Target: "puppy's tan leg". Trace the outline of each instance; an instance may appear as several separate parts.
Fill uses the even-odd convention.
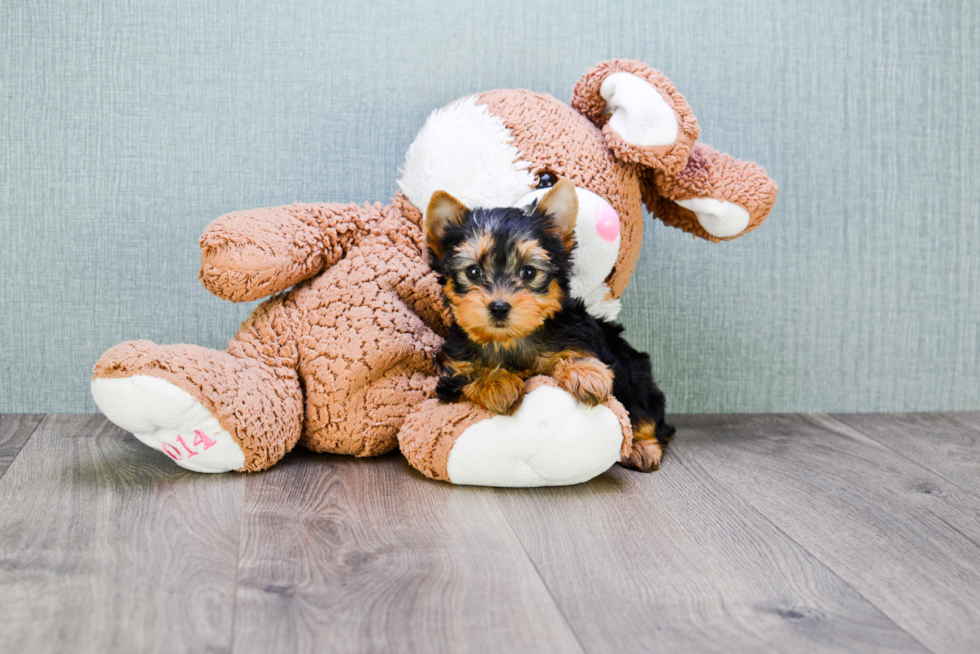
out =
[[[463,395],[470,401],[497,414],[510,415],[518,408],[523,397],[525,389],[525,385],[523,379],[517,375],[508,371],[498,369],[479,376],[463,388]]]
[[[613,374],[607,366],[596,358],[588,356],[562,356],[555,360],[551,376],[566,390],[581,402],[589,406],[597,406],[607,400],[612,393],[613,383]]]
[[[642,472],[652,472],[659,469],[666,443],[659,440],[656,435],[656,425],[652,422],[638,422],[633,425],[633,440],[630,454],[620,462],[622,466]]]

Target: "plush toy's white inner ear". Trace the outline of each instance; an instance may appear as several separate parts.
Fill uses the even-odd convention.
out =
[[[749,212],[739,205],[710,198],[692,198],[694,199],[676,201],[676,204],[693,212],[704,229],[713,236],[720,238],[734,236],[742,232],[748,225],[750,218]]]
[[[608,125],[614,130],[629,144],[639,146],[659,146],[673,144],[678,136],[678,124],[676,114],[663,97],[652,85],[636,76],[625,72],[618,72],[610,75],[604,80],[600,88],[600,94],[606,102],[607,110],[611,115]]]

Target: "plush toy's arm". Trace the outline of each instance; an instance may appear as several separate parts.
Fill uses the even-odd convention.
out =
[[[283,290],[311,277],[340,260],[365,235],[374,230],[382,217],[382,205],[329,204],[296,204],[288,206],[228,213],[211,223],[199,240],[202,253],[199,277],[206,288],[219,297],[236,302],[256,300]]]

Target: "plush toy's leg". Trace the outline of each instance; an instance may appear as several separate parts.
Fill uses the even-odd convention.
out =
[[[398,436],[401,450],[411,465],[428,477],[458,484],[506,487],[526,487],[568,485],[586,481],[604,472],[630,452],[631,436],[628,416],[620,404],[611,397],[605,404],[592,408],[578,402],[550,378],[534,377],[527,384],[527,393],[520,407],[513,416],[494,415],[469,403],[446,404],[434,399],[425,401],[407,419]]]
[[[271,466],[296,444],[301,432],[303,413],[302,396],[296,372],[295,348],[282,333],[282,305],[273,299],[255,311],[225,352],[191,345],[160,346],[147,341],[126,342],[108,350],[95,365],[91,391],[100,409],[112,422],[131,432],[145,444],[167,455],[183,468],[200,472],[257,471]]]
[[[737,160],[702,143],[697,143],[685,167],[674,175],[652,170],[643,171],[645,182],[642,187],[644,201],[657,217],[667,224],[712,241],[729,240],[753,230],[763,222],[775,203],[778,188],[761,167],[751,162]]]
[[[317,452],[365,456],[381,455],[398,448],[397,433],[407,415],[416,405],[433,396],[436,380],[433,360],[442,341],[422,318],[420,294],[435,283],[434,276],[421,260],[406,256],[390,239],[368,237],[351,253],[326,272],[295,289],[290,295],[298,316],[292,323],[296,334],[300,375],[305,389],[305,422],[300,445]]]

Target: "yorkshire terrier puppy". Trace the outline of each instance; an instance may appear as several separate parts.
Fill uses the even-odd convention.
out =
[[[452,402],[463,398],[498,414],[513,414],[523,398],[525,379],[540,374],[551,376],[575,398],[590,406],[600,405],[613,393],[629,412],[634,438],[632,452],[622,465],[646,472],[656,470],[674,429],[664,421],[665,399],[653,380],[649,356],[632,348],[621,336],[623,327],[592,317],[581,301],[568,295],[578,204],[574,186],[563,178],[541,201],[526,208],[469,209],[442,190],[433,196],[426,213],[428,247],[432,267],[438,274],[454,319],[438,359],[442,371],[436,391],[441,401]]]

